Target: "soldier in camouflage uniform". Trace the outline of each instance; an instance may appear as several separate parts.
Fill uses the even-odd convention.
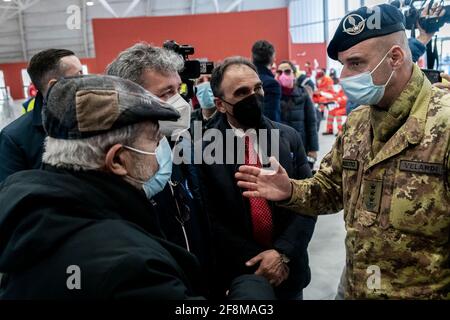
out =
[[[344,209],[346,231],[346,299],[450,299],[450,243],[450,94],[431,85],[419,68],[407,59],[404,67],[412,69],[409,79],[386,109],[375,105],[363,106],[353,111],[349,116],[342,135],[338,137],[332,150],[324,159],[318,172],[313,179],[299,181],[289,180],[280,166],[275,173],[270,174],[257,168],[241,167],[237,177],[239,186],[248,190],[244,195],[248,197],[264,197],[294,211],[313,215],[334,213]],[[376,37],[388,41],[390,36],[385,34],[365,38],[361,36],[343,48],[336,46],[336,39],[341,42],[352,36],[345,34],[345,17],[327,51],[331,58],[343,57],[342,52],[360,43]],[[379,284],[371,282],[373,270],[379,270]],[[380,10],[394,10],[392,6],[382,5]],[[383,99],[392,94],[387,86]],[[360,8],[356,14],[364,17]],[[383,15],[382,23],[389,23]]]

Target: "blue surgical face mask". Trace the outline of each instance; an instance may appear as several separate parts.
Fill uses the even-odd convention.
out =
[[[158,163],[159,167],[158,171],[147,181],[142,181],[143,185],[143,189],[148,199],[152,198],[154,196],[163,190],[170,179],[172,174],[172,151],[168,141],[165,136],[160,142],[154,153],[147,152],[126,146],[123,147],[125,148],[138,153],[148,155],[155,155]]]
[[[351,102],[361,105],[375,105],[379,103],[384,96],[386,87],[390,82],[395,71],[392,72],[386,84],[382,85],[375,85],[373,79],[372,75],[379,67],[389,54],[389,51],[376,67],[370,72],[369,71],[350,77],[340,79],[340,83],[346,95]]]
[[[214,96],[209,82],[206,82],[201,84],[196,87],[197,93],[196,91],[196,96],[202,109],[211,109],[215,108]]]

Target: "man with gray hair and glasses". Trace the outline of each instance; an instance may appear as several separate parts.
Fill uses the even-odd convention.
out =
[[[173,164],[170,160],[165,166],[164,174],[159,175],[144,184],[144,189],[148,198],[160,216],[161,227],[167,237],[167,239],[183,247],[195,255],[199,260],[205,274],[209,277],[213,262],[210,235],[209,221],[205,212],[200,190],[196,168],[189,164]],[[181,134],[189,129],[190,125],[192,107],[178,94],[182,83],[179,74],[184,68],[184,60],[180,55],[167,49],[153,46],[146,43],[137,43],[119,54],[115,60],[109,64],[106,70],[106,74],[120,77],[137,83],[156,96],[171,105],[181,114],[177,122],[160,122],[161,132],[166,135],[172,148],[179,143],[192,143],[187,139],[180,138]]]
[[[168,142],[161,138],[158,121],[175,121],[180,117],[177,111],[133,82],[110,76],[79,76],[59,80],[49,91],[47,107],[43,109],[43,124],[47,133],[42,170],[23,171],[10,176],[0,186],[0,272],[4,273],[0,286],[0,299],[145,299],[166,300],[201,299],[201,272],[196,258],[184,249],[166,240],[159,226],[158,217],[143,190],[143,183],[158,174],[162,167],[161,163],[171,156],[164,145]],[[259,277],[239,277],[228,298],[244,299],[248,298],[273,299],[273,293],[267,281]]]

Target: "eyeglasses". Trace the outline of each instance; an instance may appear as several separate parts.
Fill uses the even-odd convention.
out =
[[[277,75],[280,75],[284,73],[284,74],[289,76],[290,75],[292,74],[292,70],[288,69],[284,70],[278,70],[276,71]]]

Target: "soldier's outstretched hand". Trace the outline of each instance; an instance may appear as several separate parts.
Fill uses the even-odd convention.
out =
[[[246,197],[259,197],[264,198],[270,201],[282,201],[290,199],[292,192],[292,187],[289,176],[286,171],[274,157],[270,157],[271,169],[263,169],[250,166],[241,166],[235,176],[238,181],[238,187],[248,190],[242,194]]]

